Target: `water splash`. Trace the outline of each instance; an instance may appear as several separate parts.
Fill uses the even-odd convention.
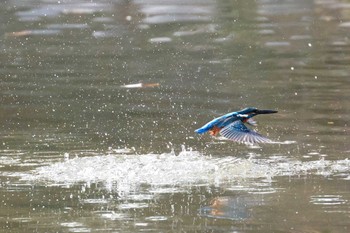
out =
[[[57,185],[68,185],[82,182],[87,184],[100,182],[104,184],[107,189],[116,189],[123,192],[131,193],[143,185],[147,185],[157,187],[156,191],[163,190],[158,187],[162,187],[168,192],[173,192],[180,191],[186,187],[195,186],[208,185],[237,187],[239,183],[254,179],[259,179],[265,182],[271,182],[275,176],[287,176],[316,175],[329,176],[333,175],[346,179],[349,175],[348,167],[350,166],[350,159],[332,161],[323,159],[305,162],[283,156],[271,156],[267,158],[257,158],[253,154],[249,158],[221,157],[206,156],[196,151],[182,149],[184,150],[177,155],[173,152],[160,154],[125,154],[115,153],[113,149],[109,154],[103,155],[96,152],[89,156],[67,159],[66,155],[64,161],[37,168],[28,174],[22,175],[22,180],[33,182]]]

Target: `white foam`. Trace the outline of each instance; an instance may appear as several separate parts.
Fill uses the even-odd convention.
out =
[[[268,158],[254,158],[257,156],[250,156],[250,158],[222,157],[215,157],[207,156],[195,151],[189,151],[183,150],[177,157],[174,153],[154,154],[124,154],[114,153],[112,149],[111,154],[103,155],[96,154],[92,156],[81,157],[77,157],[49,165],[37,168],[28,174],[22,175],[22,180],[39,183],[41,182],[47,185],[68,185],[82,182],[88,185],[95,182],[103,183],[106,189],[131,194],[138,190],[142,185],[146,185],[150,186],[149,193],[170,192],[184,191],[186,187],[202,185],[224,185],[229,188],[234,187],[249,180],[258,179],[262,182],[272,182],[273,178],[277,176],[311,175],[320,175],[325,176],[336,175],[345,179],[349,176],[348,168],[350,165],[350,159],[332,161],[323,159],[303,162],[283,156],[272,156]]]

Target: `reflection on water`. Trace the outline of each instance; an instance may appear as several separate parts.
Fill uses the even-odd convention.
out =
[[[251,213],[249,212],[249,208],[256,206],[263,205],[264,201],[262,197],[252,196],[240,196],[236,197],[226,196],[221,197],[216,197],[211,201],[210,206],[201,208],[200,214],[207,217],[218,218],[237,220],[242,220],[247,219],[251,217]]]
[[[290,1],[171,0],[129,1],[10,1],[0,2],[0,123],[0,229],[6,232],[95,232],[107,231],[132,232],[144,231],[271,232],[349,232],[349,148],[348,144],[350,51],[348,2],[344,0]],[[241,145],[194,134],[193,130],[215,117],[248,106],[276,109],[280,112],[271,118],[258,117],[259,132],[284,143],[255,146]]]

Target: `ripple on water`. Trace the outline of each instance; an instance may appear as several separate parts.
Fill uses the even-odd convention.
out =
[[[152,216],[144,218],[149,221],[166,221],[168,218],[165,216]]]
[[[140,209],[149,207],[149,204],[148,203],[144,203],[140,202],[141,203],[130,203],[120,204],[119,207],[121,209]]]
[[[113,211],[97,211],[93,212],[105,219],[114,220],[112,221],[119,220],[132,220],[131,216],[129,214],[125,213],[120,213]]]
[[[190,22],[210,22],[210,18],[209,16],[193,15],[154,15],[156,16],[151,16],[144,19],[143,22],[143,23],[150,24],[164,24],[171,23]]]
[[[310,201],[312,204],[319,205],[330,206],[335,205],[339,205],[347,203],[345,202],[347,201],[343,199],[341,195],[316,195],[310,197]]]
[[[89,28],[89,25],[86,23],[81,24],[71,23],[65,23],[61,24],[51,24],[47,25],[47,28],[50,29],[60,29],[58,30],[65,29],[85,29]]]
[[[190,22],[209,22],[211,19],[211,15],[213,11],[213,8],[209,6],[195,5],[178,5],[174,4],[174,5],[168,4],[170,5],[145,5],[139,10],[146,16],[143,20],[143,23],[150,24],[164,24],[169,23]]]
[[[168,37],[157,37],[149,39],[149,42],[152,43],[167,43],[172,41],[172,39]]]
[[[270,42],[266,42],[265,45],[265,46],[272,47],[287,47],[291,45],[290,42],[286,41],[268,41]]]
[[[334,213],[350,213],[350,211],[347,205],[348,205],[348,200],[344,199],[345,198],[341,195],[327,194],[323,194],[319,195],[315,195],[310,197],[310,203],[321,207],[323,212]]]
[[[86,2],[72,3],[69,1],[63,3],[55,5],[56,4],[51,4],[42,6],[41,4],[36,4],[36,8],[31,5],[28,6],[29,9],[16,12],[16,14],[20,21],[30,22],[33,21],[41,21],[43,17],[47,18],[51,18],[56,17],[62,14],[67,15],[91,15],[100,12],[107,12],[111,10],[110,4],[100,3]]]
[[[108,200],[106,199],[101,199],[98,198],[94,199],[85,199],[81,200],[82,203],[89,204],[107,204],[108,202]]]
[[[90,228],[86,228],[83,223],[77,222],[64,222],[60,224],[62,227],[66,227],[69,228],[69,232],[91,232],[91,229]]]

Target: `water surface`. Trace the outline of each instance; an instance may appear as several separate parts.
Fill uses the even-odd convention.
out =
[[[314,232],[348,232],[350,227],[349,150],[348,140],[350,54],[348,1],[228,1],[224,0],[186,1],[15,1],[0,2],[0,119],[1,123],[0,164],[0,229],[4,232]],[[216,116],[248,106],[279,110],[278,114],[258,116],[258,131],[279,143],[256,146],[238,144],[204,135],[195,135],[194,130]]]

